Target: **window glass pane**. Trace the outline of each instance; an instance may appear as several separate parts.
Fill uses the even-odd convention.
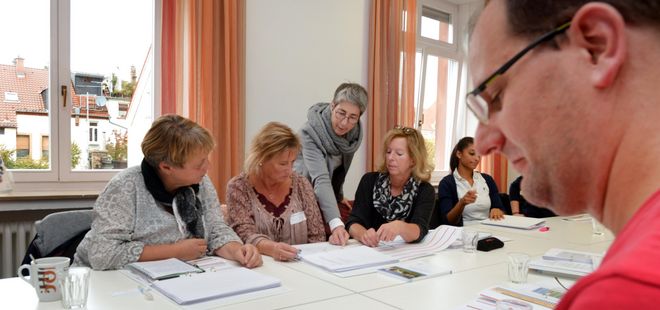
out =
[[[449,171],[448,154],[451,150],[451,130],[454,118],[454,105],[456,101],[456,94],[458,74],[458,63],[454,60],[434,55],[427,55],[425,62],[425,73],[423,77],[424,88],[423,99],[421,106],[424,122],[421,129],[423,135],[429,146],[435,167],[436,171]]]
[[[47,136],[42,136],[42,140],[41,147],[42,158],[47,159],[49,156],[49,137]]]
[[[422,37],[428,38],[433,40],[445,42],[453,45],[453,27],[451,14],[425,6],[422,7],[421,25],[421,29],[420,33]]]
[[[128,152],[140,152],[139,145],[128,147],[128,138],[134,125],[128,115],[139,113],[130,109],[151,109],[152,69],[152,47],[154,7],[152,1],[119,0],[71,0],[71,34],[70,61],[73,109],[70,124],[71,130],[72,163],[74,170],[101,169],[119,169],[127,167]],[[145,119],[137,119],[139,123]]]
[[[5,133],[0,136],[0,154],[9,169],[49,169],[48,157],[42,158],[39,136],[50,136],[50,123],[48,102],[50,47],[50,0],[22,0],[20,1],[0,1],[0,11],[3,15],[0,20],[0,128]]]

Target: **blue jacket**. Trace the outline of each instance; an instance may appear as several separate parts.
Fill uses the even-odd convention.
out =
[[[433,215],[431,221],[430,227],[433,229],[440,225],[455,225],[449,223],[447,219],[447,215],[459,201],[456,182],[453,174],[449,174],[441,180],[438,186],[438,197]],[[491,176],[485,173],[481,173],[489,188],[489,195],[491,203],[491,208],[497,208],[503,210],[503,205],[499,196],[499,191],[496,184]],[[456,225],[457,226],[463,226],[462,216]]]

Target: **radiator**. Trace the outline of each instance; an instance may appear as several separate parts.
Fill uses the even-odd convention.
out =
[[[5,278],[17,276],[17,270],[21,263],[26,252],[27,247],[34,237],[36,233],[36,230],[34,221],[24,221],[20,222],[4,222],[0,223],[0,248],[1,252],[0,259],[0,265],[2,268],[2,273],[0,277]]]

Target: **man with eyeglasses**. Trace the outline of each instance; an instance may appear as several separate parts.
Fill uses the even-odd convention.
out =
[[[600,2],[573,0],[539,1],[488,0],[476,24],[470,46],[470,67],[472,80],[477,87],[467,95],[467,104],[479,120],[476,138],[477,151],[483,155],[500,151],[524,177],[522,188],[531,203],[548,207],[563,216],[587,211],[617,235],[599,268],[575,284],[563,298],[557,309],[637,309],[656,308],[660,297],[660,135],[660,97],[655,93],[660,85],[660,1],[613,0]]]

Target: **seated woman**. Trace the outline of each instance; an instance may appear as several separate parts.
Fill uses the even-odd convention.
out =
[[[419,242],[427,234],[434,203],[434,189],[428,182],[432,170],[427,160],[427,153],[422,135],[415,129],[404,127],[397,127],[388,132],[384,141],[383,163],[378,172],[371,172],[364,175],[361,180],[356,191],[354,204],[346,225],[350,235],[365,245],[372,247],[378,246],[379,241],[393,241],[398,234],[407,242]]]
[[[297,255],[297,249],[290,245],[325,241],[326,237],[320,210],[312,186],[306,178],[294,172],[292,167],[300,148],[300,141],[288,126],[276,122],[272,122],[265,125],[253,140],[245,166],[245,171],[231,180],[227,186],[227,207],[228,213],[227,222],[237,233],[245,243],[255,245],[261,253],[271,256],[276,260],[285,261],[293,260]]]
[[[474,221],[488,218],[500,219],[504,216],[503,207],[497,187],[492,177],[487,174],[479,172],[475,170],[481,159],[474,147],[474,141],[472,137],[463,137],[457,144],[451,153],[450,164],[452,174],[445,176],[440,182],[438,188],[438,198],[435,212],[431,227],[434,228],[441,224],[446,224],[458,226],[463,226],[464,221]]]
[[[164,115],[157,119],[146,134],[141,146],[144,157],[141,165],[126,169],[115,176],[99,196],[94,206],[96,215],[90,230],[78,247],[75,256],[75,264],[89,266],[96,270],[117,269],[136,261],[149,261],[170,258],[189,260],[213,254],[238,262],[249,268],[260,266],[262,262],[258,249],[251,245],[243,245],[237,235],[223,221],[220,212],[220,206],[214,186],[206,174],[209,166],[208,155],[214,147],[213,139],[208,131],[192,121],[177,115]]]
[[[557,215],[550,210],[545,208],[535,206],[527,202],[525,198],[523,197],[521,189],[522,176],[520,176],[511,183],[509,193],[511,204],[512,214],[518,216],[523,216],[537,218],[552,217]]]

